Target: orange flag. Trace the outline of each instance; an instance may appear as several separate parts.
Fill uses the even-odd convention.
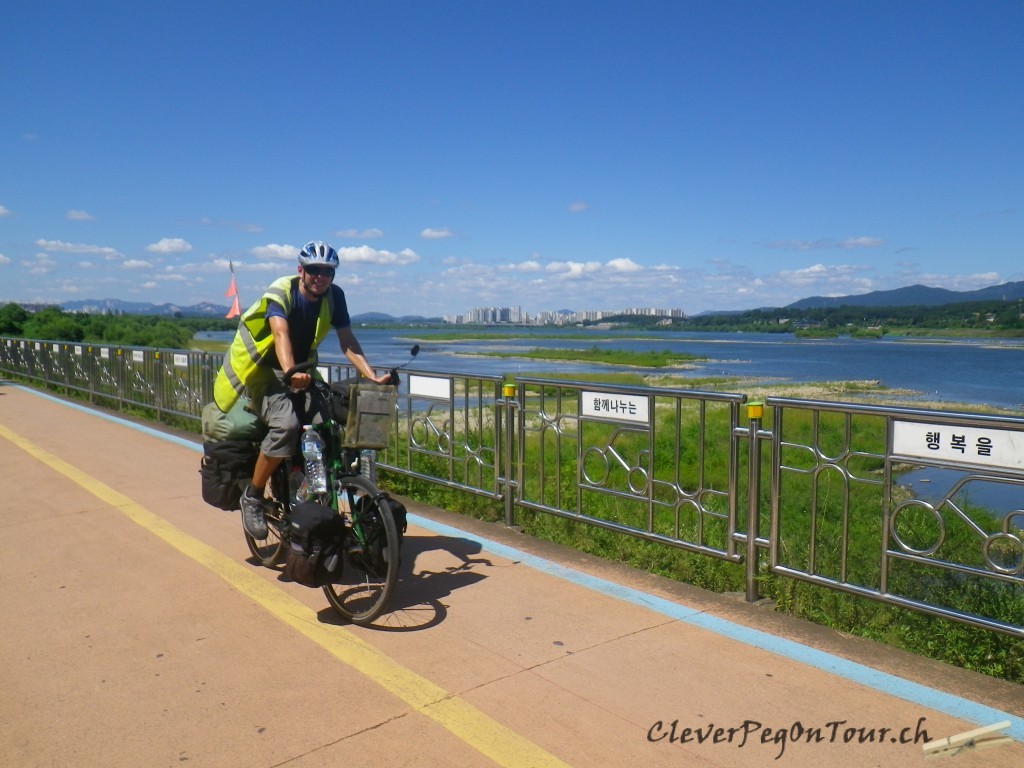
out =
[[[232,305],[226,317],[227,320],[241,315],[240,307],[235,277],[233,270],[233,264],[229,261],[229,266],[231,270],[231,280],[230,285],[227,291],[224,295],[227,297],[234,297]]]

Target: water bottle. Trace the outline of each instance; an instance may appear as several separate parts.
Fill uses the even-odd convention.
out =
[[[320,493],[327,491],[326,473],[323,459],[323,451],[324,445],[322,439],[312,426],[307,425],[303,434],[301,443],[303,455],[305,459],[305,474],[307,494]]]
[[[372,484],[376,485],[377,478],[376,467],[376,451],[371,449],[362,449],[360,452],[360,473]]]
[[[306,499],[307,490],[305,486],[305,477],[302,471],[297,467],[293,467],[289,477],[289,492],[290,502],[293,507]]]

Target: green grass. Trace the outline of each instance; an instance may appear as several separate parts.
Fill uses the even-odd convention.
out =
[[[553,349],[537,348],[514,352],[480,352],[475,355],[504,358],[523,358],[532,360],[586,362],[609,365],[648,368],[678,367],[689,362],[706,359],[685,353],[666,351],[657,351],[641,352],[628,350],[604,349],[595,346],[588,349]]]
[[[783,446],[779,563],[829,579],[840,578],[869,590],[880,588],[884,490],[880,484],[886,442],[884,418],[868,415],[847,421],[845,414],[819,413],[787,409]],[[759,593],[773,600],[780,611],[842,631],[999,678],[1024,684],[1024,640],[890,605],[871,599],[768,572],[764,566],[757,578]],[[673,412],[656,408],[651,469],[655,484],[653,533],[723,550],[729,536],[725,519],[699,515],[685,503],[676,507],[675,484],[685,490],[706,489],[705,508],[724,512],[728,475],[728,426],[728,410],[708,406],[702,413],[692,401],[683,408],[677,446]],[[612,463],[604,479],[604,464],[594,453],[584,457],[584,472],[601,476],[612,495],[577,486],[578,448],[614,444],[616,451],[631,462],[650,448],[650,435],[617,432],[614,425],[586,423],[582,436],[533,423],[528,413],[525,454],[515,458],[525,467],[523,499],[642,530],[647,526],[649,506],[628,493],[629,473]],[[746,567],[722,558],[648,541],[557,515],[516,508],[516,522],[527,534],[716,592],[744,592]],[[1018,626],[1024,611],[1024,594],[1018,585],[898,561],[889,570],[889,592]],[[385,483],[394,491],[449,510],[492,521],[503,520],[502,504],[473,494],[384,473]],[[961,522],[948,520],[946,539],[937,557],[970,566],[981,566],[977,537]],[[923,521],[906,516],[900,520],[901,534],[915,546],[924,544],[930,535]],[[770,500],[767,484],[770,458],[763,454],[760,535],[768,535]],[[528,411],[541,412],[557,395],[557,385],[528,393]],[[444,477],[444,466],[432,466],[430,457],[421,457],[415,471]],[[741,450],[739,511],[745,511],[746,454]],[[821,469],[819,459],[807,445],[827,456],[842,457],[833,468]],[[984,510],[972,510],[980,526],[992,528]],[[564,398],[562,413],[572,408]],[[475,437],[477,444],[494,438]],[[839,474],[840,465],[851,479]]]
[[[450,331],[422,333],[416,332],[417,337],[422,341],[429,342],[448,341],[452,342],[465,341],[513,341],[522,339],[581,340],[591,340],[606,337],[607,334],[599,330],[591,332],[564,333],[527,330],[518,334],[475,331]],[[639,332],[631,334],[631,338],[661,338]],[[622,335],[615,338],[622,339]]]

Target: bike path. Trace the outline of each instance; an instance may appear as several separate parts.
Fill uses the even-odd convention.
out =
[[[1017,744],[952,757],[960,765],[1020,765],[1024,756],[1021,688],[902,654],[741,603],[597,561],[495,527],[415,505],[394,612],[375,630],[340,625],[320,592],[282,581],[276,572],[250,564],[237,517],[206,506],[199,495],[198,446],[189,438],[161,433],[7,384],[0,386],[0,453],[4,458],[0,520],[8,544],[0,650],[0,765],[220,765],[617,766],[641,760],[647,765],[903,765],[923,759],[920,744],[903,744],[924,729],[935,739],[1008,718]]]

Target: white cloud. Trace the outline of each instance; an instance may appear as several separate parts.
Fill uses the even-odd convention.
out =
[[[619,258],[610,260],[607,264],[608,268],[616,272],[635,272],[639,271],[643,268],[628,258]]]
[[[382,230],[375,228],[370,228],[361,230],[350,228],[336,232],[337,236],[345,238],[356,239],[374,239],[382,237],[384,234]]]
[[[852,265],[826,265],[819,263],[801,269],[780,271],[778,274],[780,278],[786,281],[804,284],[840,278],[848,278],[856,274],[866,271],[868,267]]]
[[[116,249],[108,247],[84,244],[67,243],[62,241],[57,241],[38,239],[36,245],[46,251],[51,252],[78,253],[86,253],[102,255],[109,259],[120,257],[121,255]]]
[[[0,254],[0,265],[7,265],[11,264],[11,259],[10,259],[2,254]]]
[[[178,238],[164,238],[156,243],[151,244],[147,246],[146,250],[150,252],[167,254],[174,253],[186,253],[192,250],[192,246],[185,240]]]
[[[127,269],[135,269],[152,268],[152,263],[143,260],[130,259],[123,262],[123,267]]]
[[[430,240],[439,239],[447,239],[452,237],[455,235],[447,228],[442,228],[436,229],[430,228],[426,228],[421,231],[420,236],[421,238]]]
[[[0,205],[0,218],[6,218],[12,216],[13,212],[6,208],[6,206]]]
[[[844,249],[872,248],[879,248],[886,242],[878,237],[863,237],[848,238],[841,242],[841,247]]]
[[[58,269],[58,264],[48,253],[38,253],[31,261],[27,260],[22,262],[29,274],[36,275],[43,275],[51,273]]]
[[[557,274],[564,279],[577,279],[586,274],[597,272],[601,269],[601,264],[595,261],[587,262],[586,263],[569,261],[570,262],[552,262],[547,265],[546,271]]]
[[[580,201],[573,201],[568,207],[568,211],[571,213],[581,213],[588,210],[589,206],[586,202]]]
[[[292,260],[296,260],[301,249],[297,246],[276,244],[271,243],[263,246],[259,246],[251,249],[250,253],[260,259]]]
[[[407,248],[397,253],[385,250],[378,250],[365,245],[361,246],[346,247],[338,249],[339,258],[342,262],[351,263],[364,263],[388,265],[407,265],[419,261],[420,257],[412,250]]]
[[[526,272],[536,272],[541,270],[541,266],[539,262],[535,260],[527,260],[527,261],[505,265],[500,268],[507,271]]]
[[[68,220],[79,221],[90,221],[94,220],[94,217],[84,210],[71,209],[66,212],[65,216]]]
[[[849,238],[839,241],[828,238],[813,240],[802,240],[796,239],[792,240],[764,242],[763,244],[766,248],[802,251],[843,249],[845,250],[865,248],[878,248],[885,244],[885,240],[875,237],[862,236]]]

